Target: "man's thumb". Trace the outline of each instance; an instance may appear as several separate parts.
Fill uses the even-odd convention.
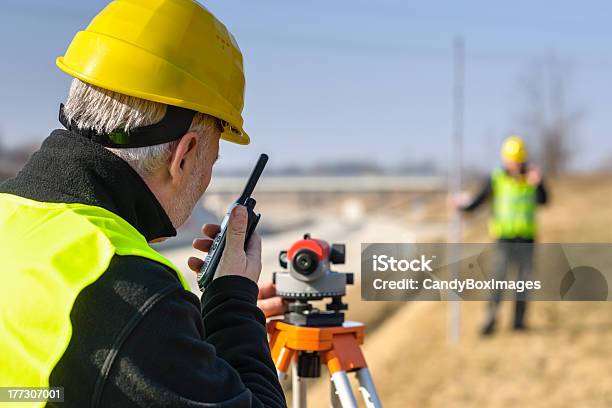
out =
[[[247,223],[247,212],[245,206],[237,205],[232,211],[230,216],[226,238],[226,246],[232,250],[244,250],[244,245]]]

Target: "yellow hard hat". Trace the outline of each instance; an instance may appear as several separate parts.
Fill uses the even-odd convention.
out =
[[[248,144],[250,140],[243,128],[243,119],[241,115],[244,103],[244,91],[245,83],[242,54],[233,36],[217,18],[200,4],[192,0],[115,0],[99,13],[84,31],[78,32],[63,57],[58,57],[56,63],[61,70],[87,83],[120,93],[148,100],[189,109],[208,114],[222,120],[224,124],[223,139],[240,144]]]
[[[527,162],[528,154],[524,140],[519,136],[513,135],[506,138],[503,144],[501,151],[502,160],[519,163]]]

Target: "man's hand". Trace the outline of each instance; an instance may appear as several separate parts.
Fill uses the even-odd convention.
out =
[[[246,226],[246,211],[244,207],[238,206],[234,210],[229,221],[226,246],[215,277],[234,274],[244,276],[257,282],[261,271],[261,238],[254,232],[249,242],[246,253],[243,249]],[[264,313],[266,317],[270,317],[283,314],[287,310],[287,306],[283,299],[277,296],[274,284],[268,282],[259,285],[259,291],[257,305]],[[198,238],[193,241],[193,248],[203,252],[208,252],[212,244],[214,237],[220,232],[220,226],[216,224],[205,224],[201,229],[206,238]],[[203,260],[191,256],[188,260],[188,267],[195,272],[199,272],[203,265]]]
[[[450,209],[454,211],[459,210],[469,204],[471,200],[471,195],[467,192],[461,192],[457,194],[449,195],[447,199],[447,203]]]
[[[532,165],[528,168],[526,177],[527,183],[531,185],[532,186],[536,186],[541,183],[542,177],[541,172],[539,168],[536,166]]]
[[[225,248],[214,278],[229,275],[236,275],[243,276],[257,283],[261,272],[261,240],[259,236],[255,231],[248,242],[246,254],[244,250],[244,245],[247,223],[247,212],[245,206],[236,206],[231,213],[228,225]],[[193,248],[207,253],[212,244],[214,237],[219,233],[220,229],[219,225],[213,224],[207,224],[203,226],[202,231],[206,238],[193,240]],[[189,257],[188,262],[189,268],[198,273],[204,263],[201,259],[194,257]]]
[[[259,284],[259,291],[257,305],[264,313],[266,317],[270,317],[280,315],[286,312],[287,308],[286,302],[280,297],[276,295],[276,290],[275,285],[271,282],[267,282]]]

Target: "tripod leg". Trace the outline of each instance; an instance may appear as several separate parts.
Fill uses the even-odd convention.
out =
[[[358,370],[356,374],[359,384],[360,384],[359,389],[363,397],[365,404],[367,408],[380,408],[381,404],[374,384],[372,376],[367,367],[365,367]]]
[[[333,408],[342,408],[341,402],[336,391],[334,383],[332,382],[330,377],[330,383],[329,381],[330,389],[330,407]]]
[[[292,375],[292,390],[293,408],[307,408],[307,379],[303,378],[298,375],[298,368],[297,361],[293,362]]]
[[[283,381],[287,376],[287,372],[291,363],[292,359],[293,359],[296,352],[284,346],[280,351],[276,359],[275,364],[277,368],[277,372],[279,379],[279,381]]]
[[[352,390],[346,371],[338,371],[331,375],[331,380],[334,386],[338,400],[339,399],[342,408],[357,408],[357,403],[355,398],[352,392]]]

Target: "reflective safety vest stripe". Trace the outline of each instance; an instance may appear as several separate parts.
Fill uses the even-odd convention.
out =
[[[502,169],[496,169],[492,174],[491,178],[492,186],[492,215],[489,224],[490,233],[495,239],[504,238],[523,238],[530,239],[535,236],[536,228],[535,216],[536,208],[536,188],[528,183],[523,176],[518,178],[508,175],[506,171]]]
[[[168,260],[151,248],[144,237],[126,221],[109,211],[99,207],[77,204],[50,203],[38,202],[13,195],[0,193],[0,387],[48,387],[50,374],[68,346],[72,332],[70,313],[76,298],[84,288],[97,280],[106,270],[114,254],[144,257],[162,264],[174,270],[184,288],[190,289],[180,271]],[[24,407],[44,406],[43,402],[29,404],[19,403]]]

